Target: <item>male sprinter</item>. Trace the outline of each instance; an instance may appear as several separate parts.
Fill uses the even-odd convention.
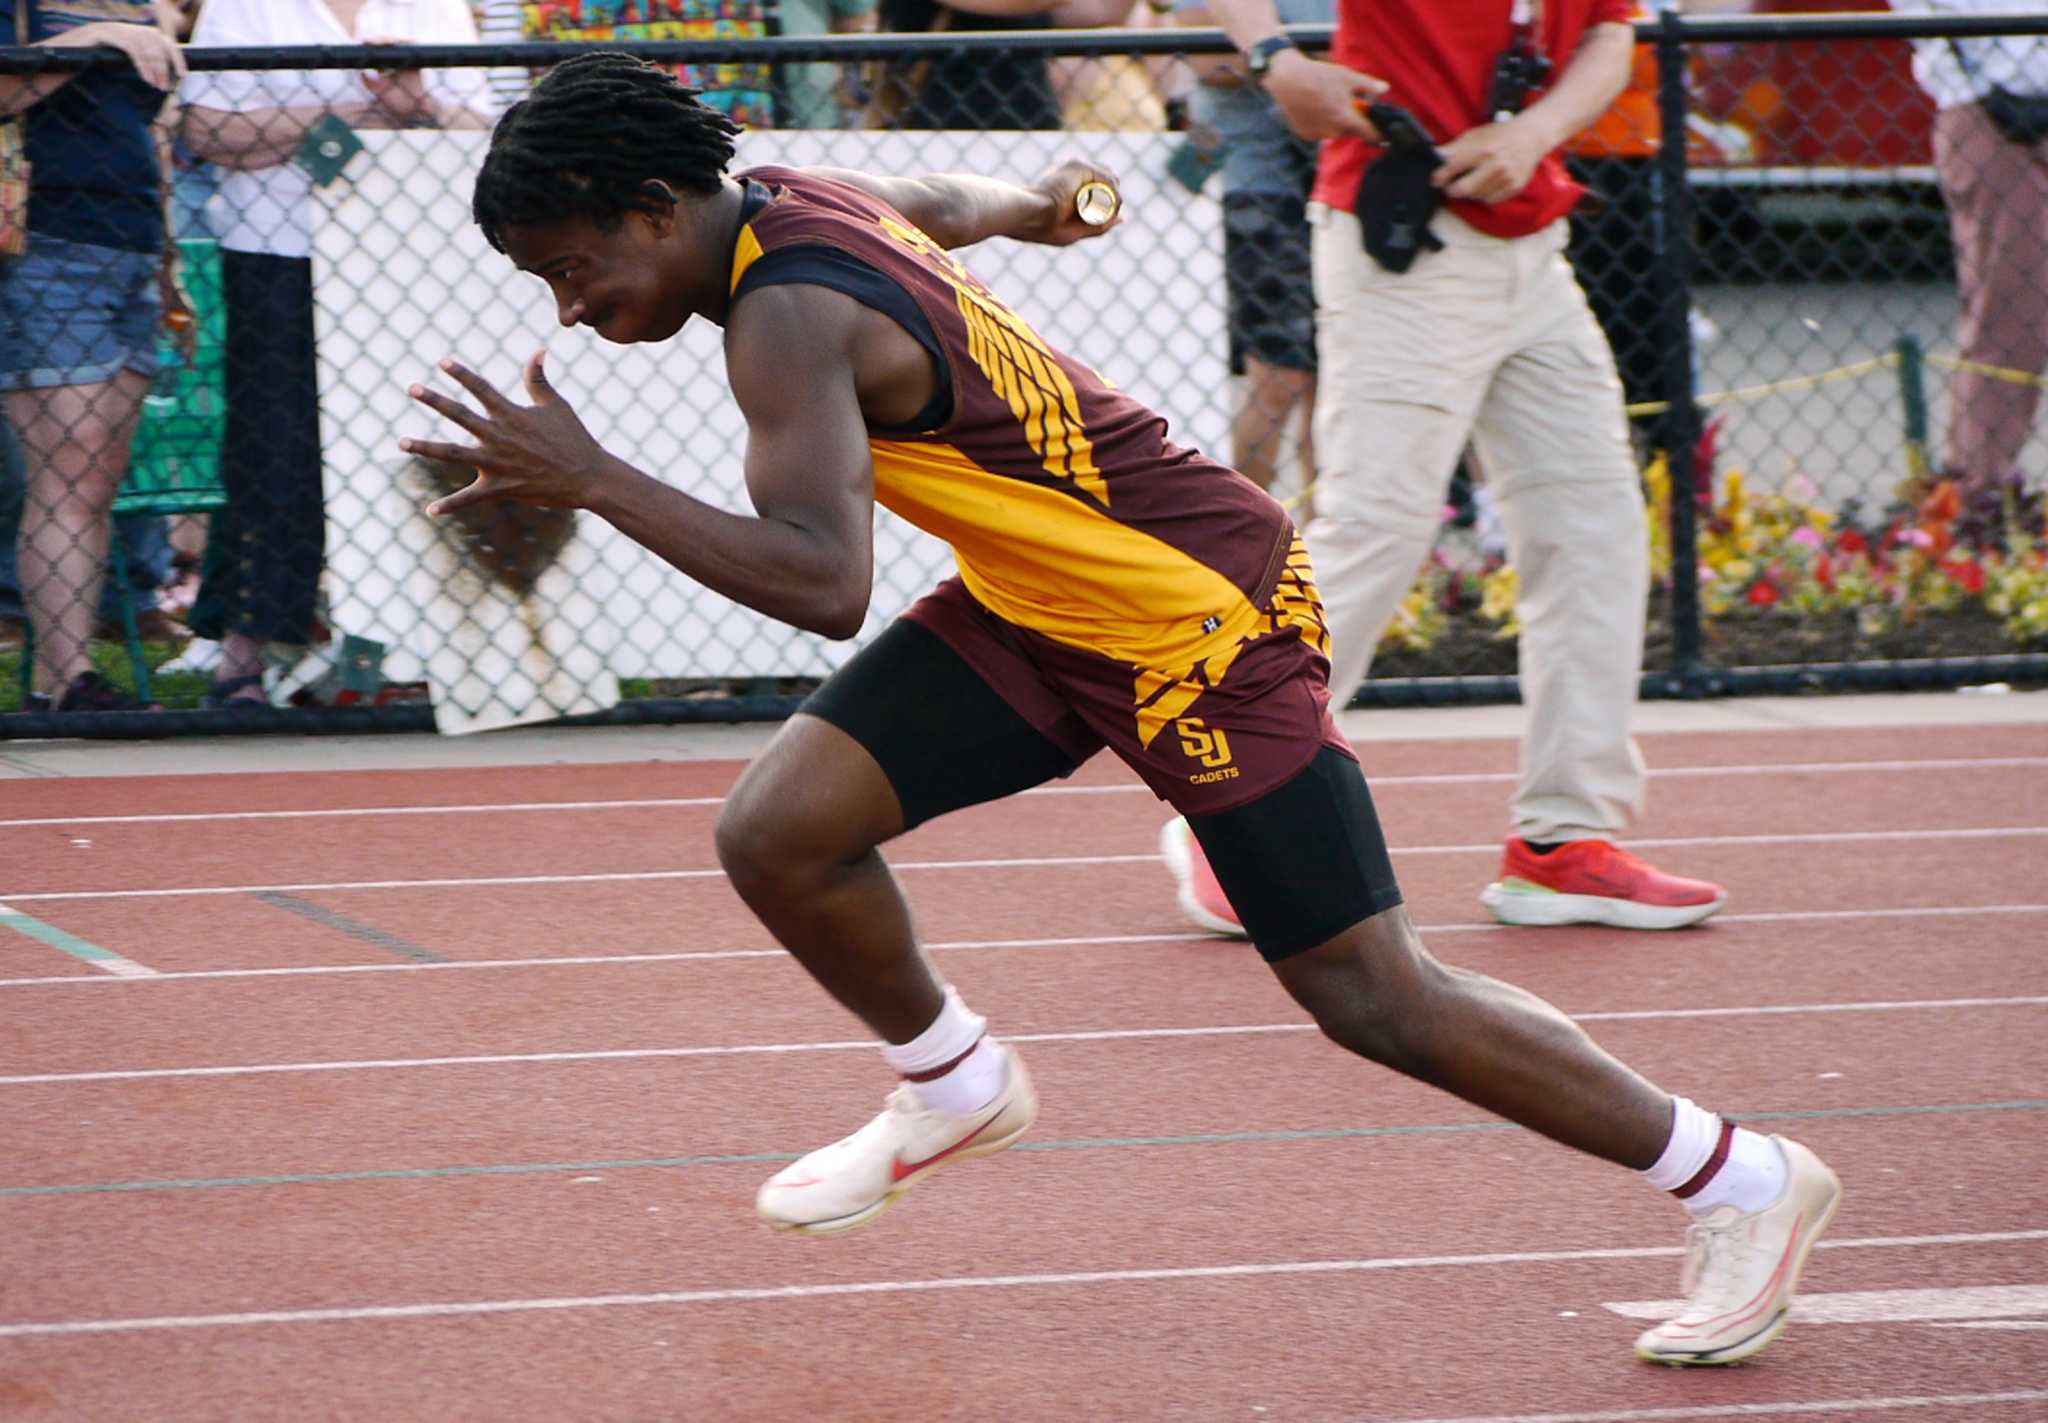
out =
[[[1062,164],[1026,188],[982,177],[899,178],[763,167],[727,177],[736,126],[658,68],[603,53],[564,62],[500,120],[475,190],[474,215],[491,243],[549,284],[564,325],[587,324],[612,342],[664,341],[695,314],[724,325],[729,383],[749,425],[744,473],[756,517],[710,508],[599,449],[532,357],[522,406],[452,360],[444,367],[477,406],[416,386],[411,395],[468,432],[469,444],[403,439],[404,450],[478,468],[477,481],[433,506],[438,514],[494,498],[591,509],[704,585],[792,625],[844,639],[859,630],[870,598],[875,501],[952,544],[959,569],[819,688],[738,781],[716,826],[717,851],[737,893],[825,989],[875,1033],[901,1082],[872,1123],[778,1172],[759,1191],[757,1210],[775,1226],[819,1235],[858,1227],[935,1168],[1001,1149],[1030,1127],[1037,1101],[1021,1060],[933,972],[878,847],[928,819],[1065,776],[1106,745],[1188,819],[1257,947],[1289,991],[1335,1043],[1641,1176],[1681,1197],[1697,1219],[1689,1301],[1638,1348],[1668,1363],[1726,1363],[1761,1350],[1782,1328],[1801,1266],[1840,1198],[1836,1176],[1801,1145],[1741,1129],[1652,1085],[1598,1049],[1568,1018],[1523,991],[1433,960],[1408,919],[1360,768],[1329,716],[1325,630],[1307,559],[1281,506],[1235,472],[1166,441],[1163,420],[1045,342],[947,252],[994,235],[1057,244],[1095,235],[1074,211],[1086,164]]]

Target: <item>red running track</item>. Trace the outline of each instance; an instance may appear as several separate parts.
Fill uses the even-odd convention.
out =
[[[861,1123],[889,1084],[869,1043],[771,944],[717,877],[708,832],[734,763],[8,782],[0,830],[0,1074],[0,1419],[1191,1419],[1642,1423],[1674,1418],[2048,1419],[2048,735],[1994,726],[1957,739],[1915,730],[1650,736],[1654,816],[1630,842],[1733,890],[1725,915],[1697,932],[1505,931],[1480,919],[1515,759],[1512,742],[1376,743],[1364,751],[1412,910],[1439,956],[1522,983],[1577,1016],[1606,1046],[1669,1087],[1809,1142],[1842,1172],[1848,1196],[1784,1340],[1745,1369],[1671,1373],[1632,1360],[1639,1314],[1675,1293],[1683,1215],[1626,1176],[1328,1048],[1245,948],[1186,935],[1154,851],[1160,807],[1116,768],[920,830],[891,851],[940,966],[1030,1059],[1046,1106],[1027,1144],[937,1178],[860,1234],[821,1242],[773,1236],[752,1218],[752,1189],[783,1160]]]

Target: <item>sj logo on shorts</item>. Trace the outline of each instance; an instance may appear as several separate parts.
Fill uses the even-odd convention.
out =
[[[1210,728],[1199,718],[1181,718],[1174,723],[1184,755],[1208,769],[1190,776],[1190,782],[1196,784],[1208,783],[1239,777],[1240,769],[1230,764],[1232,755],[1226,733],[1220,727]]]

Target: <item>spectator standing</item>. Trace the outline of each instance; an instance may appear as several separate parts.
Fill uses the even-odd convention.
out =
[[[185,70],[182,56],[151,0],[0,0],[0,33],[38,46],[118,48],[127,66],[0,77],[0,114],[26,114],[27,154],[33,167],[26,252],[0,262],[0,390],[24,455],[25,497],[18,544],[19,574],[35,649],[36,697],[58,711],[123,709],[134,704],[92,669],[90,644],[110,547],[110,509],[125,473],[142,400],[157,369],[162,316],[167,307],[185,309],[176,274],[176,248],[166,240],[168,140],[156,121]]]
[[[1469,437],[1484,464],[1520,581],[1520,673],[1529,719],[1502,873],[1481,897],[1498,919],[1517,924],[1592,922],[1647,928],[1697,923],[1724,902],[1720,886],[1665,874],[1612,843],[1642,804],[1646,773],[1629,729],[1640,673],[1650,571],[1643,495],[1627,438],[1614,359],[1565,260],[1566,216],[1582,192],[1565,174],[1558,146],[1606,110],[1627,81],[1633,50],[1630,0],[1340,0],[1331,62],[1308,59],[1284,33],[1271,0],[1210,0],[1210,6],[1298,133],[1324,142],[1311,215],[1320,366],[1316,422],[1317,516],[1305,532],[1331,626],[1331,692],[1349,698],[1436,539],[1447,483]],[[1394,158],[1362,108],[1380,96],[1409,110],[1440,153],[1440,166]],[[1419,213],[1435,237],[1400,271],[1394,223]],[[1523,81],[1519,96],[1499,88],[1503,75]],[[1200,876],[1183,876],[1183,904]]]
[[[1316,390],[1315,309],[1306,207],[1316,168],[1316,146],[1295,134],[1270,98],[1250,80],[1241,57],[1203,56],[1195,61],[1199,82],[1188,107],[1193,123],[1213,134],[1223,191],[1228,324],[1234,365],[1241,365],[1245,384],[1232,429],[1234,466],[1269,491],[1292,423],[1298,431],[1298,461],[1303,488],[1315,483],[1311,418]],[[1276,12],[1284,24],[1329,24],[1335,19],[1335,0],[1276,0]],[[1180,10],[1176,20],[1187,27],[1214,24],[1210,10],[1197,7]]]
[[[228,504],[213,518],[199,594],[190,619],[194,632],[222,643],[208,704],[261,707],[265,644],[306,647],[315,637],[315,613],[324,558],[325,523],[311,260],[311,173],[295,161],[309,132],[331,118],[355,128],[486,128],[487,71],[392,69],[361,73],[337,69],[195,73],[186,83],[184,140],[195,154],[221,167],[222,277],[227,314],[226,425],[220,466]],[[475,43],[477,33],[466,0],[209,0],[194,35],[196,47],[377,43]]]
[[[852,105],[848,98],[851,67],[828,61],[781,65],[776,108],[778,127],[793,129],[837,129],[846,127]],[[877,0],[779,0],[776,10],[778,34],[799,37],[864,33],[875,29]]]
[[[165,516],[132,514],[115,518],[118,548],[111,545],[95,613],[93,636],[115,640],[124,637],[122,601],[127,600],[134,614],[139,635],[146,642],[179,642],[190,634],[164,606],[174,569],[173,536]],[[18,439],[5,419],[0,419],[0,651],[18,651],[26,642],[26,610],[19,576],[18,543],[26,498],[26,469]]]
[[[1588,191],[1571,216],[1568,257],[1612,352],[1627,404],[1651,403],[1661,397],[1664,343],[1660,338],[1660,295],[1652,274],[1656,269],[1655,227],[1658,205],[1661,123],[1657,102],[1658,69],[1653,45],[1641,44],[1635,47],[1627,86],[1607,111],[1566,141],[1567,172]],[[1648,6],[1636,4],[1633,19],[1648,18]]]
[[[114,520],[118,538],[107,563],[95,617],[95,636],[123,638],[122,599],[128,599],[143,641],[181,642],[190,634],[168,610],[174,572],[192,567],[196,579],[196,557],[204,542],[204,516],[129,514]],[[17,545],[26,492],[26,474],[17,438],[0,420],[0,651],[22,646],[26,616],[17,560]],[[203,165],[195,165],[173,145],[171,234],[175,237],[205,235],[199,208],[210,191]],[[180,43],[188,39],[202,0],[165,0],[170,34]]]
[[[1916,41],[1915,73],[1937,107],[1932,140],[1937,180],[1948,209],[1961,307],[1955,342],[1962,360],[2038,378],[2048,369],[2048,248],[2041,235],[2048,218],[2048,36],[2001,36]],[[2041,394],[2038,383],[1965,370],[1951,382],[1945,465],[1960,482],[1970,516],[1979,526],[1997,523],[2007,496],[2024,492],[2018,458],[2035,421]],[[1914,8],[1935,12],[1983,14],[2039,9],[2034,0],[1924,0]],[[2031,99],[2036,128],[2018,117]]]
[[[1047,59],[1042,53],[980,53],[892,62],[879,66],[872,81],[865,123],[869,128],[1058,131],[1065,123]],[[1032,31],[1049,28],[1093,28],[1116,23],[1130,11],[1130,0],[960,0],[950,5],[934,0],[880,0],[880,29],[892,33]]]
[[[1063,114],[1063,128],[1078,132],[1161,132],[1168,127],[1168,94],[1181,69],[1171,57],[1122,55],[1059,56],[1051,65],[1053,83]],[[1173,0],[1144,0],[1131,4],[1124,15],[1106,23],[1123,29],[1166,28],[1173,12]]]

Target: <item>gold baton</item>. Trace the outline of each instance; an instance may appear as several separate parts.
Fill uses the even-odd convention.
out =
[[[1083,222],[1096,227],[1106,226],[1116,217],[1120,209],[1120,196],[1115,187],[1105,180],[1091,178],[1080,184],[1075,195],[1076,214]]]

